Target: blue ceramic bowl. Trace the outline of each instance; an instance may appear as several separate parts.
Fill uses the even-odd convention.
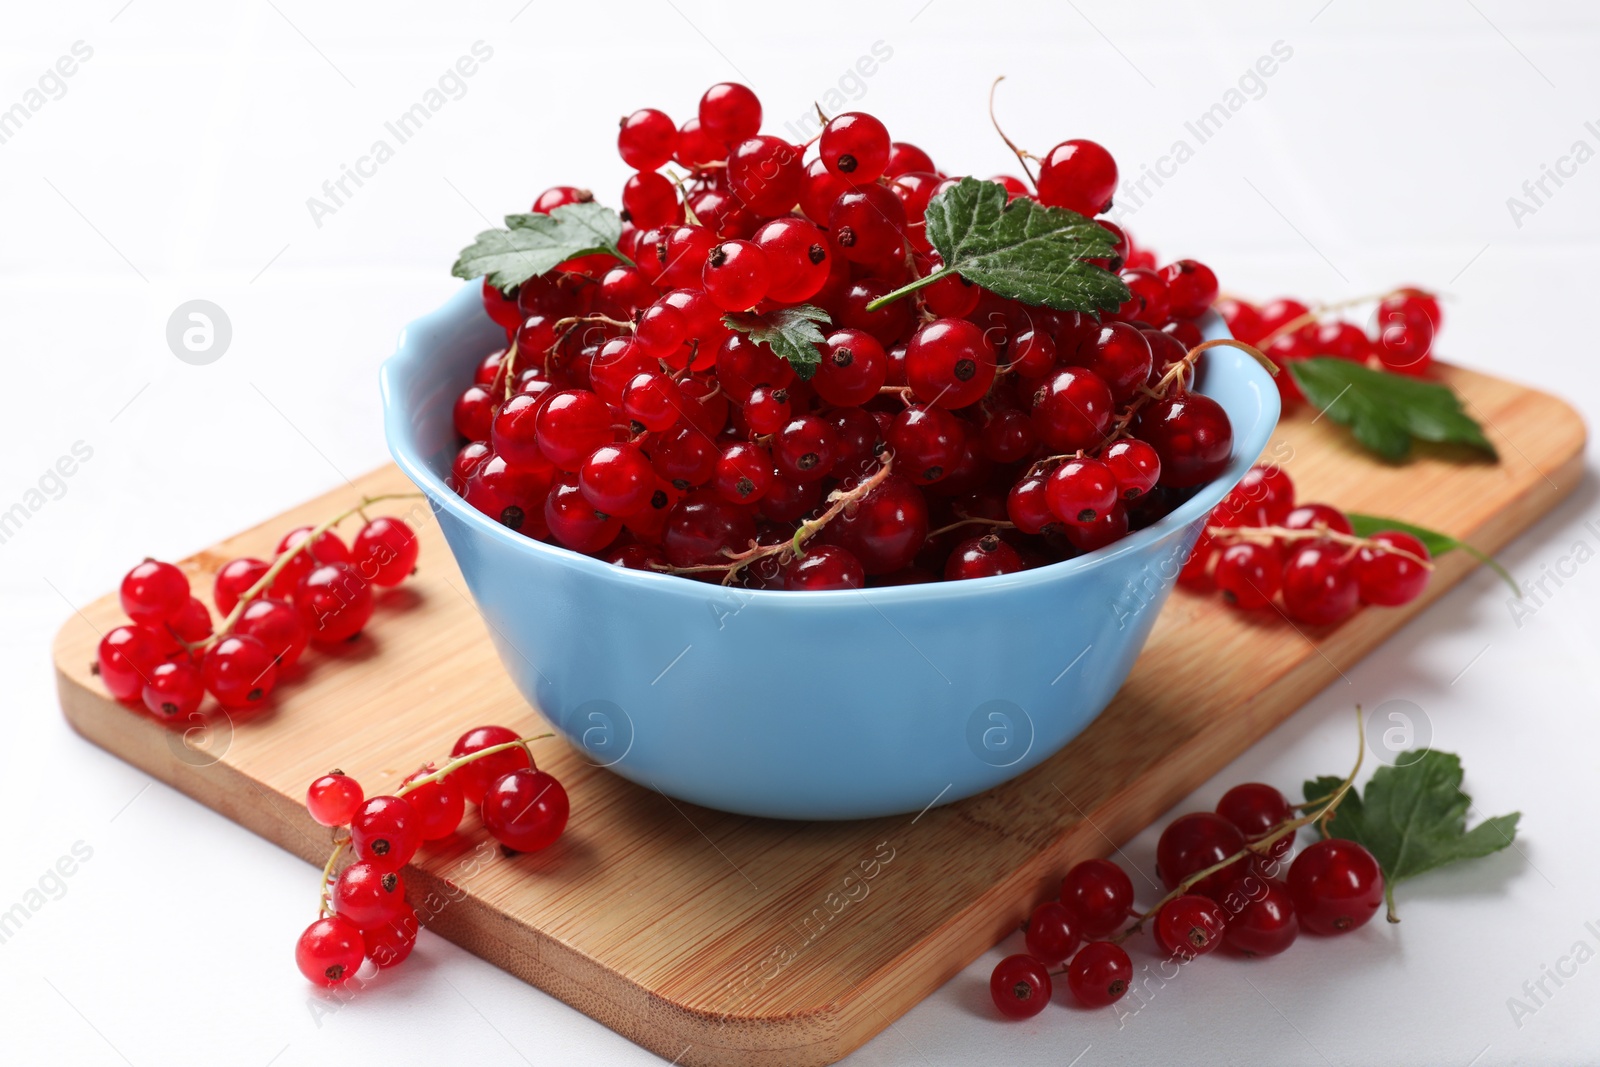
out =
[[[1106,706],[1130,672],[1206,516],[1264,449],[1279,412],[1279,396],[1267,373],[1242,352],[1224,347],[1202,357],[1200,388],[1226,408],[1235,432],[1235,456],[1224,474],[1163,520],[1099,552],[1022,573],[958,582],[850,591],[804,592],[744,591],[622,568],[519,535],[468,506],[446,483],[456,443],[451,404],[481,357],[504,339],[480,309],[478,285],[470,284],[439,310],[410,324],[381,372],[387,436],[395,461],[428,497],[506,667],[522,694],[591,760],[648,787],[690,802],[737,813],[796,819],[844,819],[913,812],[975,794],[1024,772],[1069,743]],[[1218,320],[1209,335],[1226,336]]]

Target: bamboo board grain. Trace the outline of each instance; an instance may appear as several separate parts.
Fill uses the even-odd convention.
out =
[[[508,858],[493,848],[471,813],[456,837],[425,848],[406,875],[430,928],[678,1064],[830,1064],[854,1049],[1008,933],[1070,863],[1123,842],[1233,758],[1464,576],[1472,560],[1456,552],[1442,558],[1426,596],[1403,610],[1365,610],[1335,629],[1298,630],[1272,615],[1231,612],[1217,598],[1174,594],[1124,690],[1076,742],[1023,777],[970,800],[911,816],[862,822],[802,824],[737,817],[676,802],[595,768],[556,740],[540,761],[568,786],[574,814],[566,836],[545,853]],[[305,784],[336,764],[361,779],[370,795],[385,791],[471,726],[494,720],[530,733],[544,727],[505,678],[436,526],[419,510],[424,541],[418,577],[381,600],[368,634],[334,656],[311,654],[268,711],[186,736],[111,701],[89,669],[99,632],[121,621],[114,594],[69,619],[54,644],[60,694],[66,716],[82,735],[314,864],[326,859],[330,837],[303,809]],[[1460,369],[1441,368],[1503,454],[1497,466],[1425,455],[1398,469],[1362,456],[1331,421],[1298,414],[1281,425],[1267,456],[1289,468],[1306,498],[1422,523],[1495,551],[1578,484],[1586,431],[1573,409],[1551,396]],[[229,557],[268,554],[282,530],[339,512],[356,494],[410,488],[389,466],[183,562],[199,590]]]

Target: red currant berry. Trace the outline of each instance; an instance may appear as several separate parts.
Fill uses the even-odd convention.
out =
[[[1120,404],[1127,403],[1148,380],[1151,374],[1153,357],[1151,345],[1144,332],[1126,323],[1112,322],[1101,327],[1098,332],[1078,348],[1076,362],[1099,376],[1110,388],[1114,399]]]
[[[1132,963],[1125,950],[1119,945],[1105,941],[1089,941],[1075,954],[1068,966],[1067,984],[1074,997],[1085,1007],[1105,1007],[1120,1000],[1126,993],[1133,977]]]
[[[890,142],[888,131],[878,119],[866,113],[847,112],[834,117],[826,124],[820,136],[819,151],[820,157],[831,171],[857,185],[874,182],[882,175],[889,162]]]
[[[753,91],[741,84],[724,82],[713,86],[700,99],[698,110],[698,118],[705,135],[726,144],[737,142],[755,135],[760,127],[762,112],[761,104]]]
[[[1262,783],[1245,783],[1229,789],[1219,801],[1216,810],[1218,814],[1232,824],[1250,841],[1259,840],[1291,818],[1292,808],[1281,792],[1273,786]]]
[[[769,271],[770,281],[765,295],[767,299],[782,303],[798,303],[809,299],[821,290],[829,275],[831,265],[827,234],[818,226],[801,218],[785,217],[770,221],[755,232],[751,240],[765,255]]]
[[[1184,259],[1175,262],[1162,269],[1159,275],[1165,284],[1172,316],[1180,318],[1197,318],[1212,306],[1218,295],[1218,284],[1215,274],[1204,264],[1191,259]]]
[[[576,472],[593,451],[613,440],[612,415],[606,403],[594,393],[586,390],[569,390],[555,394],[537,412],[537,440],[540,449],[549,460],[562,470]]]
[[[1360,927],[1372,918],[1384,901],[1385,883],[1379,864],[1368,850],[1356,842],[1336,838],[1318,841],[1301,852],[1291,865],[1287,881],[1294,909],[1303,928],[1315,934],[1329,935],[1347,932]]]
[[[1232,951],[1247,957],[1269,957],[1280,953],[1289,947],[1299,935],[1299,923],[1288,887],[1283,881],[1252,876],[1236,883],[1229,891],[1226,904],[1231,910],[1223,942]]]
[[[1017,551],[993,533],[963,541],[951,553],[946,562],[944,578],[949,581],[988,577],[1017,572],[1026,567]]]
[[[736,442],[723,449],[713,485],[720,497],[732,504],[752,504],[760,500],[771,486],[775,477],[772,458],[763,447],[745,442]]]
[[[1438,322],[1438,304],[1429,297],[1425,303],[1405,295],[1393,295],[1380,302],[1375,312],[1373,349],[1385,369],[1407,374],[1421,374],[1431,362],[1431,349]]]
[[[553,537],[562,545],[575,551],[590,554],[599,552],[612,543],[621,531],[621,519],[600,510],[592,504],[582,490],[577,476],[566,475],[554,485],[544,502],[543,517]]]
[[[940,319],[923,326],[911,339],[906,350],[906,372],[909,385],[920,400],[947,409],[965,408],[983,398],[994,380],[996,372],[996,358],[993,346],[979,327],[963,319]]]
[[[1152,402],[1139,412],[1133,428],[1135,434],[1152,445],[1160,458],[1161,467],[1160,484],[1174,488],[1187,488],[1211,481],[1222,473],[1232,456],[1233,439],[1231,424],[1225,411],[1216,401],[1199,393],[1183,393]]]
[[[309,981],[322,986],[337,986],[354,976],[363,962],[365,950],[360,930],[348,920],[338,916],[331,916],[314,921],[299,937],[296,944],[296,962],[301,972]]]
[[[1304,344],[1315,355],[1329,356],[1354,362],[1365,363],[1372,350],[1372,344],[1365,332],[1353,324],[1342,322],[1325,322],[1308,328]]]
[[[213,600],[218,611],[225,615],[230,614],[238,602],[266,573],[270,565],[263,561],[251,558],[241,558],[230,561],[218,571],[213,588]]]
[[[1251,468],[1213,513],[1213,524],[1231,526],[1259,526],[1284,524],[1295,506],[1295,489],[1288,474],[1275,465],[1258,465]]]
[[[680,491],[706,484],[715,476],[719,453],[714,443],[698,427],[681,425],[666,433],[656,444],[652,455],[653,465],[658,475]]]
[[[202,676],[205,688],[213,694],[225,709],[238,710],[259,706],[271,692],[277,681],[277,663],[275,655],[258,639],[249,635],[233,634],[223,639],[207,651],[202,661]]]
[[[1195,894],[1184,894],[1163,905],[1156,919],[1158,941],[1172,947],[1177,955],[1187,959],[1207,954],[1222,944],[1227,924],[1226,912],[1217,903],[1206,897]]]
[[[1287,298],[1279,298],[1261,306],[1259,314],[1259,321],[1262,338],[1279,330],[1291,322],[1305,317],[1309,312],[1309,308],[1301,302]]]
[[[556,208],[570,204],[591,202],[594,195],[588,190],[570,186],[554,186],[542,192],[533,203],[531,209],[534,213],[548,214]]]
[[[164,661],[151,668],[142,690],[142,698],[146,708],[154,714],[170,719],[186,719],[198,711],[204,694],[204,681],[199,670],[188,660]]]
[[[380,586],[391,587],[400,584],[415,568],[420,545],[414,532],[403,520],[387,517],[378,517],[362,527],[352,545],[352,560],[361,576]]]
[[[420,835],[423,841],[440,840],[454,833],[462,820],[465,808],[465,799],[461,786],[453,774],[444,778],[414,786],[407,791],[404,798],[417,814]],[[432,774],[435,768],[431,763],[406,778],[404,784],[409,785],[416,780]]]
[[[484,310],[489,317],[509,333],[515,330],[522,320],[524,316],[517,306],[515,299],[506,296],[485,277],[482,284],[481,293]]]
[[[318,567],[303,579],[295,594],[294,603],[311,641],[321,644],[335,644],[352,639],[358,635],[370,619],[374,607],[371,585],[363,579],[349,563],[334,563]]]
[[[1269,605],[1281,587],[1282,577],[1282,564],[1278,553],[1268,546],[1252,543],[1237,543],[1225,547],[1217,557],[1213,572],[1213,581],[1228,602],[1242,610],[1255,610]]]
[[[655,489],[656,477],[651,461],[636,444],[603,445],[594,451],[584,463],[579,473],[578,484],[583,497],[595,510],[610,516],[631,516],[646,508]]]
[[[1109,510],[1101,512],[1098,518],[1088,525],[1068,525],[1063,528],[1064,535],[1071,544],[1084,553],[1095,551],[1116,542],[1126,535],[1130,528],[1130,521],[1126,510],[1119,501]]]
[[[1236,339],[1254,345],[1265,336],[1266,332],[1262,327],[1261,313],[1254,305],[1231,298],[1223,298],[1215,301],[1213,306],[1227,325],[1230,335]]]
[[[1352,533],[1352,527],[1347,517],[1339,510],[1329,505],[1318,503],[1295,506],[1283,519],[1281,524],[1291,530],[1325,530],[1348,535]],[[1296,545],[1304,542],[1290,542]]]
[[[1029,955],[1049,966],[1057,966],[1066,961],[1078,947],[1081,937],[1072,913],[1059,901],[1046,901],[1036,907],[1030,916],[1025,933],[1025,942]]]
[[[865,574],[861,564],[850,552],[837,546],[824,544],[807,547],[805,553],[784,566],[782,573],[783,588],[791,591],[808,590],[861,589],[865,583]]]
[[[828,403],[841,407],[860,405],[876,397],[887,379],[888,361],[883,348],[871,335],[858,330],[841,329],[829,334],[822,348],[821,361],[811,383],[816,392]]]
[[[1108,151],[1094,141],[1075,139],[1056,145],[1041,162],[1038,183],[1038,199],[1046,205],[1065,208],[1086,216],[1092,216],[1109,210],[1118,179],[1118,171],[1114,160]]]
[[[348,825],[360,809],[365,800],[362,788],[356,780],[340,771],[336,770],[315,780],[307,790],[307,807],[313,819],[321,825],[333,827]]]
[[[1149,492],[1158,482],[1161,468],[1159,456],[1153,447],[1146,442],[1135,439],[1123,439],[1113,443],[1103,451],[1102,460],[1108,468],[1116,482],[1119,496],[1125,501],[1131,501]]]
[[[1052,981],[1045,963],[1026,954],[1016,954],[1001,960],[992,972],[990,986],[991,997],[996,1007],[1005,1018],[1022,1019],[1036,1016],[1049,1002],[1052,995]]]
[[[1114,401],[1109,388],[1101,378],[1086,369],[1069,367],[1054,371],[1034,394],[1032,416],[1036,436],[1048,447],[1057,452],[1069,453],[1097,446],[1105,435],[1114,413]],[[1160,444],[1152,440],[1158,452],[1162,452]],[[1140,433],[1141,438],[1151,440],[1148,434]],[[1166,464],[1166,455],[1162,454],[1163,468]]]
[[[775,216],[785,214],[795,207],[805,183],[802,150],[779,138],[765,135],[749,137],[735,144],[729,156],[726,172],[728,187],[747,209],[761,216]]]
[[[618,150],[624,162],[638,171],[654,171],[672,159],[677,150],[678,129],[667,115],[656,109],[640,109],[621,120],[618,137]]]
[[[626,181],[621,196],[622,205],[627,218],[638,228],[645,229],[668,226],[683,221],[683,208],[678,198],[678,192],[671,180],[655,171],[633,173]]]
[[[450,778],[458,783],[466,800],[479,805],[489,783],[507,773],[533,765],[526,749],[519,744],[467,763],[451,773]],[[500,726],[480,726],[465,733],[457,740],[451,751],[452,760],[517,740],[519,736],[514,730]]]
[[[685,121],[678,129],[675,157],[679,164],[693,170],[724,158],[726,151],[725,145],[718,140],[707,135],[698,117],[694,117]]]
[[[760,247],[748,241],[734,240],[723,242],[712,249],[707,259],[702,278],[706,295],[719,307],[728,311],[744,311],[766,298],[772,274],[766,256]]]
[[[1359,588],[1351,572],[1349,549],[1329,543],[1301,543],[1293,549],[1283,569],[1282,590],[1285,609],[1292,619],[1312,625],[1331,625],[1352,615],[1359,604]]]
[[[366,954],[379,968],[387,968],[402,962],[409,956],[415,944],[420,927],[415,911],[409,904],[402,902],[393,917],[362,929],[361,933]]]
[[[1213,587],[1211,570],[1219,548],[1209,533],[1202,532],[1181,569],[1177,581],[1180,586],[1198,592],[1207,592]]]
[[[405,903],[405,886],[398,872],[362,860],[348,866],[336,879],[331,896],[335,911],[341,916],[362,929],[375,925],[394,916]]]
[[[1122,868],[1110,860],[1096,858],[1080,862],[1070,869],[1062,883],[1060,899],[1076,919],[1077,927],[1085,938],[1104,938],[1118,931],[1132,911],[1134,892],[1130,878]]]
[[[944,478],[959,462],[966,441],[965,422],[942,407],[915,405],[904,410],[896,417],[887,434],[887,440],[894,453],[899,469],[919,484],[931,484]]]
[[[669,515],[661,544],[669,561],[675,567],[727,564],[729,553],[744,551],[756,537],[756,528],[751,510],[726,501],[712,491],[702,490],[680,502]]]
[[[1424,544],[1410,534],[1397,531],[1385,531],[1373,534],[1369,539],[1376,547],[1361,547],[1352,565],[1361,600],[1365,603],[1386,606],[1400,606],[1417,598],[1426,587],[1429,571],[1425,565],[1431,558]]]
[[[911,324],[913,310],[912,301],[896,300],[874,311],[867,311],[867,305],[892,291],[896,286],[875,277],[852,282],[830,310],[834,311],[834,321],[838,326],[862,330],[875,337],[886,350],[900,343]],[[891,371],[890,384],[896,384]]]
[[[157,626],[174,618],[187,607],[190,597],[190,589],[187,577],[173,564],[151,560],[146,560],[132,568],[123,579],[120,589],[120,603],[125,613],[136,623],[149,626]]]
[[[983,456],[990,461],[1003,464],[1018,463],[1032,455],[1037,441],[1030,418],[1021,411],[1008,408],[991,412],[981,426],[979,437],[979,447]]]
[[[303,579],[321,565],[336,563],[350,563],[351,555],[343,541],[331,529],[322,533],[307,548],[298,548],[312,532],[312,527],[302,526],[290,531],[279,541],[275,554],[275,560],[293,550],[297,550],[272,583],[268,593],[276,599],[293,600]]]
[[[483,823],[493,837],[503,845],[517,852],[538,851],[553,843],[565,828],[569,814],[569,800],[566,792],[557,780],[545,772],[524,768],[503,775],[490,784],[480,807]]]
[[[772,451],[772,457],[780,474],[792,481],[819,480],[831,473],[838,458],[840,443],[831,425],[821,418],[813,415],[804,415],[789,421],[776,433]]]
[[[1056,517],[1048,504],[1047,476],[1032,475],[1015,484],[1008,492],[1006,506],[1008,519],[1023,533],[1031,535],[1041,533],[1046,527],[1056,523]]]
[[[1165,284],[1155,271],[1141,268],[1124,269],[1119,275],[1130,291],[1130,298],[1117,308],[1117,317],[1127,322],[1143,322],[1155,327],[1163,326],[1170,318],[1169,301]]]
[[[892,178],[905,173],[915,171],[936,173],[937,169],[929,155],[916,145],[905,142],[891,142],[888,159],[884,171],[884,175]]]
[[[1244,836],[1232,823],[1212,812],[1195,812],[1181,816],[1166,827],[1159,838],[1157,850],[1157,870],[1165,886],[1170,890],[1200,871],[1213,866],[1245,848]],[[1248,871],[1250,862],[1247,856],[1193,886],[1193,892],[1210,896],[1228,884],[1232,878]]]
[[[129,702],[140,699],[152,672],[164,659],[164,645],[151,631],[139,626],[118,626],[107,632],[98,645],[97,658],[99,676],[114,699]]]
[[[413,858],[421,842],[419,819],[405,799],[392,796],[380,796],[367,799],[350,822],[352,845],[357,856],[381,870],[397,870]]]
[[[870,184],[850,188],[840,195],[829,210],[827,225],[843,257],[853,263],[881,263],[894,256],[901,243],[907,223],[905,209],[898,197],[882,185]]]
[[[895,471],[888,475],[878,486],[857,502],[853,512],[846,509],[824,528],[828,540],[848,550],[858,559],[869,576],[888,574],[909,567],[926,539],[929,527],[927,503],[911,479]],[[847,491],[854,484],[848,480],[839,487]],[[763,503],[764,510],[771,505],[771,493]]]
[[[1070,459],[1055,469],[1046,483],[1047,502],[1055,517],[1072,526],[1089,526],[1117,505],[1119,496],[1117,480],[1107,464],[1091,459]]]

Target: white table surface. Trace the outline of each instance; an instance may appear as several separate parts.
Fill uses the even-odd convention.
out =
[[[1449,292],[1446,357],[1554,390],[1599,417],[1595,296],[1600,284],[1600,162],[1587,161],[1519,219],[1506,202],[1581,141],[1600,149],[1600,25],[1590,3],[1287,1],[1222,5],[1075,3],[625,3],[319,4],[301,0],[101,0],[9,6],[0,40],[0,110],[20,101],[77,41],[93,50],[0,147],[1,511],[18,501],[80,440],[94,452],[0,549],[0,638],[7,728],[0,910],[22,900],[73,846],[93,853],[0,949],[0,1059],[9,1064],[323,1064],[337,1061],[643,1064],[660,1061],[571,1009],[430,934],[382,987],[332,1011],[294,972],[289,950],[311,907],[314,874],[301,862],[75,736],[57,712],[47,642],[74,605],[99,595],[142,555],[177,558],[384,461],[374,372],[402,323],[448,296],[452,254],[482,225],[551,183],[589,184],[614,203],[625,172],[612,147],[615,116],[644,105],[687,116],[705,85],[733,77],[759,89],[774,130],[840,86],[951,170],[1013,170],[984,113],[989,80],[1006,73],[998,103],[1011,135],[1038,152],[1071,135],[1104,141],[1131,175],[1157,160],[1279,40],[1293,56],[1129,218],[1135,234],[1167,255],[1205,258],[1234,292],[1333,299],[1412,281]],[[1418,879],[1401,890],[1405,923],[1297,946],[1269,962],[1206,958],[1128,1017],[1055,1005],[1034,1021],[1003,1025],[986,1002],[988,970],[1019,938],[986,955],[849,1059],[850,1064],[1491,1064],[1600,1062],[1600,964],[1585,962],[1518,1024],[1507,1003],[1582,943],[1600,949],[1600,854],[1595,850],[1599,569],[1561,564],[1578,543],[1600,548],[1591,478],[1501,557],[1525,581],[1560,563],[1571,576],[1520,626],[1494,576],[1479,572],[1226,769],[1176,810],[1210,806],[1229,784],[1258,778],[1287,787],[1350,762],[1353,702],[1418,704],[1438,746],[1463,755],[1479,813],[1524,812],[1517,850]],[[417,135],[318,227],[306,205],[479,40],[494,53]],[[179,362],[164,341],[172,309],[199,297],[225,308],[234,334],[225,356],[205,367]],[[847,73],[876,44],[891,55],[858,84]],[[1153,833],[1127,848],[1140,868],[1153,867]]]

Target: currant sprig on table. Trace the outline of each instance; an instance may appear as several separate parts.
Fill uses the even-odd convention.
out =
[[[382,969],[404,961],[413,949],[421,924],[414,908],[408,901],[401,871],[425,842],[446,839],[457,833],[469,802],[477,806],[484,828],[509,852],[536,852],[556,842],[567,825],[570,809],[568,794],[557,779],[536,767],[530,744],[553,734],[522,737],[502,726],[479,726],[462,735],[441,767],[430,762],[407,777],[393,794],[367,798],[357,780],[337,769],[313,781],[307,791],[307,808],[317,823],[334,828],[333,848],[321,875],[318,918],[299,935],[295,951],[297,965],[307,979],[321,986],[338,986],[355,979],[365,960]]]
[[[374,590],[398,585],[415,570],[419,547],[415,532],[401,519],[387,516],[367,517],[367,510],[387,501],[421,498],[417,492],[371,496],[319,525],[296,527],[281,538],[272,561],[241,557],[224,564],[215,577],[211,600],[223,618],[215,625],[211,609],[192,593],[188,577],[174,564],[147,559],[128,572],[120,585],[120,603],[132,622],[110,629],[99,643],[95,668],[111,695],[119,701],[142,706],[163,720],[184,721],[199,711],[208,692],[224,710],[239,711],[264,705],[284,671],[296,664],[309,643],[330,646],[354,639],[368,623],[374,608]],[[365,521],[349,547],[333,532],[339,524],[358,515]]]
[[[1302,932],[1332,937],[1362,928],[1388,900],[1392,923],[1394,883],[1447,862],[1490,854],[1511,844],[1519,815],[1491,818],[1468,832],[1464,823],[1471,800],[1463,793],[1459,758],[1425,750],[1376,771],[1363,793],[1353,787],[1363,760],[1344,778],[1324,777],[1305,783],[1306,803],[1292,806],[1277,788],[1263,783],[1243,783],[1225,792],[1214,811],[1185,813],[1165,827],[1157,845],[1157,876],[1169,892],[1143,913],[1134,909],[1134,884],[1124,869],[1108,859],[1090,859],[1067,870],[1058,898],[1037,905],[1024,926],[1026,951],[1003,958],[991,974],[990,993],[998,1011],[1009,1019],[1036,1016],[1051,999],[1054,979],[1063,975],[1074,998],[1085,1007],[1102,1007],[1121,1001],[1134,982],[1134,963],[1124,944],[1147,932],[1156,957],[1185,965],[1222,947],[1243,957],[1269,957],[1287,950]],[[1314,826],[1320,838],[1291,858],[1298,831]]]

